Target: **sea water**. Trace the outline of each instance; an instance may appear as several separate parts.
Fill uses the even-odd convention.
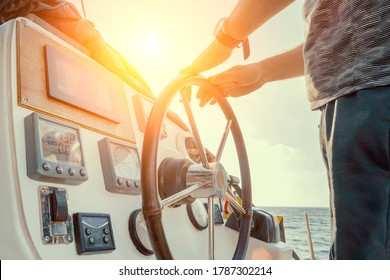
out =
[[[310,246],[308,232],[308,226],[310,228],[311,241],[314,253],[314,259],[319,260],[325,260],[329,259],[330,237],[330,215],[329,208],[320,208],[288,207],[261,207],[266,211],[274,215],[283,216],[285,231],[286,242],[292,247],[301,260],[307,260],[311,259]],[[306,223],[305,214],[307,214],[308,225]]]

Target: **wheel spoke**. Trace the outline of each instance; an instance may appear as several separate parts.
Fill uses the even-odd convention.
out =
[[[189,95],[191,95],[191,88],[189,87],[185,87],[181,92],[181,96],[182,100],[187,116],[188,119],[190,123],[191,129],[198,147],[198,151],[200,155],[201,160],[203,167],[208,168],[210,168],[206,155],[205,150],[202,143],[197,126],[196,125],[195,120],[193,116],[192,111],[190,106]]]
[[[183,199],[189,195],[193,192],[203,187],[205,185],[203,184],[196,184],[194,185],[189,187],[161,201],[161,205],[164,209],[164,207],[168,207],[173,204]]]
[[[208,200],[208,243],[209,249],[208,247],[209,256],[209,260],[214,260],[215,258],[215,253],[214,249],[215,245],[214,241],[214,201],[213,197],[209,197]]]
[[[246,210],[238,203],[236,199],[233,198],[233,196],[231,196],[227,191],[224,196],[225,199],[237,210],[242,214],[246,214]]]
[[[216,158],[215,160],[216,162],[220,162],[221,157],[227,140],[230,130],[232,124],[232,120],[230,119],[229,119],[225,127],[225,128],[220,144],[218,148],[218,150],[216,154]]]

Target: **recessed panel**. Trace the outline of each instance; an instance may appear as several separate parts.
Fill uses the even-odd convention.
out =
[[[17,21],[16,25],[18,100],[19,106],[60,119],[65,119],[81,127],[112,137],[126,141],[135,142],[135,138],[131,113],[132,107],[129,101],[126,84],[121,78],[97,62],[57,41],[48,33],[36,29],[35,25],[31,25],[25,21]]]
[[[118,100],[115,95],[123,94],[124,89],[123,83],[109,75],[100,66],[79,56],[65,52],[48,44],[45,47],[46,61],[47,87],[49,97],[56,99],[60,101],[74,106],[112,121],[116,123],[120,123],[120,118],[118,114],[119,108]]]

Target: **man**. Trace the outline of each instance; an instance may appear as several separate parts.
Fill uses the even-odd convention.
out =
[[[309,99],[312,110],[322,110],[320,129],[321,148],[328,176],[330,195],[332,242],[330,259],[390,259],[390,4],[388,0],[306,0],[304,4],[304,16],[306,23],[306,38],[303,44],[289,51],[252,64],[237,66],[209,78],[210,82],[219,87],[225,96],[238,97],[249,93],[269,82],[305,75]],[[223,24],[212,43],[191,65],[182,71],[188,73],[199,73],[212,68],[228,59],[234,48],[244,44],[247,37],[270,18],[293,2],[293,0],[241,0]],[[202,89],[197,93],[202,107],[213,98]]]
[[[95,28],[91,22],[81,17],[81,16],[73,4],[64,0],[2,0],[0,4],[0,24],[17,17],[22,17],[32,13],[39,17],[76,41],[85,47],[90,51],[91,58],[95,60],[113,72],[120,76],[123,80],[139,90],[141,92],[151,97],[153,97],[150,87],[134,67],[120,54],[106,43],[101,35]]]

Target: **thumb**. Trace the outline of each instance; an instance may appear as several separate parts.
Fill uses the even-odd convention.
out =
[[[228,82],[236,81],[240,72],[241,66],[235,66],[231,68],[223,72],[222,72],[210,77],[209,79],[211,83],[216,84],[220,84]]]

